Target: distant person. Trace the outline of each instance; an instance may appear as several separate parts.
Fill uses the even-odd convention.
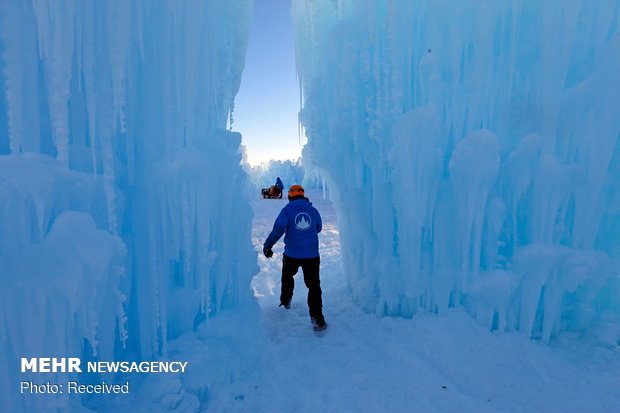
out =
[[[320,265],[319,245],[318,234],[322,228],[322,220],[318,211],[304,195],[304,188],[300,185],[292,185],[288,191],[288,198],[289,202],[280,212],[275,221],[273,229],[265,241],[263,248],[264,255],[268,258],[273,256],[272,246],[285,234],[284,241],[285,246],[284,251],[282,269],[280,305],[290,309],[294,286],[294,277],[301,265],[308,292],[307,302],[309,309],[309,314],[315,331],[324,330],[327,326],[322,311],[322,294],[319,275]]]
[[[269,188],[269,193],[270,197],[275,198],[279,198],[283,197],[281,196],[284,186],[279,176],[278,178],[277,176],[276,183]]]
[[[277,187],[281,192],[284,188],[284,187],[283,183],[280,178],[281,177],[277,177],[275,185],[276,189]]]

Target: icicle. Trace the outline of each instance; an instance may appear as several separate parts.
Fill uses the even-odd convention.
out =
[[[0,5],[0,34],[5,45],[5,49],[3,56],[5,61],[4,74],[6,81],[6,96],[8,121],[9,146],[11,154],[17,154],[21,152],[21,139],[24,134],[23,125],[25,121],[21,108],[22,103],[24,99],[22,86],[24,70],[20,65],[22,40],[24,35],[19,26],[20,20],[19,16],[20,12],[19,7],[16,2],[3,2]],[[13,41],[20,38],[19,42]],[[32,77],[29,81],[33,81]]]
[[[166,352],[160,347],[160,339],[167,340],[167,336],[163,334],[166,322],[164,306],[165,297],[163,296],[166,289],[166,281],[162,276],[162,270],[159,265],[157,238],[161,234],[157,229],[155,210],[157,198],[150,189],[147,193],[148,204],[152,207],[147,207],[148,249],[147,255],[148,261],[148,273],[143,275],[145,283],[142,287],[150,290],[152,295],[146,295],[152,297],[152,301],[151,314],[146,314],[141,322],[145,325],[150,325],[149,333],[151,337],[142,337],[143,340],[150,339],[151,348],[147,355],[159,355]],[[143,308],[147,308],[143,303]]]
[[[129,45],[131,29],[130,16],[131,18],[130,2],[123,0],[111,0],[105,2],[106,8],[107,32],[110,54],[110,64],[112,69],[113,107],[113,120],[116,132],[117,121],[120,126],[120,133],[125,133],[125,117],[124,113],[125,97],[126,92],[125,87],[125,73],[127,69],[126,63]]]
[[[43,63],[45,68],[48,99],[54,144],[56,148],[56,156],[64,165],[68,165],[69,149],[68,100],[70,96],[71,69],[73,56],[73,42],[75,11],[75,1],[70,0],[60,3],[54,3],[52,8],[47,0],[35,0],[33,4],[36,12],[42,52]]]
[[[95,69],[97,67],[95,55],[95,32],[96,28],[93,4],[87,3],[82,3],[82,16],[81,20],[85,26],[81,31],[82,37],[81,44],[83,49],[80,54],[82,58],[81,63],[81,75],[83,79],[86,105],[86,111],[91,155],[92,169],[93,175],[98,175],[98,143],[96,126],[97,118],[97,113]]]
[[[231,103],[229,111],[229,130],[232,131],[233,129],[234,117],[233,119],[235,103],[234,102],[234,97],[231,102]]]
[[[182,219],[183,231],[184,270],[187,275],[192,271],[192,255],[193,251],[192,246],[194,226],[194,217],[196,212],[192,206],[190,191],[188,182],[182,181],[180,184],[181,188],[180,199],[180,210]]]
[[[118,331],[119,337],[123,347],[123,349],[127,349],[127,340],[129,336],[127,329],[127,317],[124,306],[126,299],[125,295],[120,292],[117,293],[116,317],[118,325]]]

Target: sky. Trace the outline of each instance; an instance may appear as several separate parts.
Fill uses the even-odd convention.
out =
[[[301,155],[302,145],[306,139],[300,144],[298,132],[299,88],[296,78],[292,22],[290,13],[291,5],[290,0],[254,0],[254,15],[247,55],[239,93],[235,100],[235,108],[233,130],[242,133],[242,142],[246,147],[250,164],[254,165],[274,159],[298,159]]]

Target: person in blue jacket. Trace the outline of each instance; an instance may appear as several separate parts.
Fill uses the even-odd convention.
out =
[[[322,310],[322,293],[319,274],[320,262],[318,233],[322,231],[322,221],[319,212],[304,195],[304,188],[300,185],[292,185],[288,191],[288,198],[289,202],[280,212],[275,221],[272,231],[264,242],[263,253],[268,259],[273,255],[272,246],[284,235],[284,250],[282,271],[280,305],[289,310],[294,288],[294,276],[301,266],[308,291],[307,301],[311,320],[315,330],[322,330],[327,327]]]
[[[283,183],[280,178],[281,177],[277,177],[276,182],[274,186],[280,190],[281,192],[284,188],[284,187]]]

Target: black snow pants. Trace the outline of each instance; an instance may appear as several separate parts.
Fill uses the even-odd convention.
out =
[[[303,272],[305,285],[308,287],[308,294],[307,301],[309,309],[310,318],[322,318],[322,291],[320,285],[319,271],[320,267],[320,257],[299,259],[283,255],[282,277],[281,279],[282,285],[280,301],[285,304],[290,302],[293,296],[294,284],[294,280],[293,276],[297,273],[300,266]]]

